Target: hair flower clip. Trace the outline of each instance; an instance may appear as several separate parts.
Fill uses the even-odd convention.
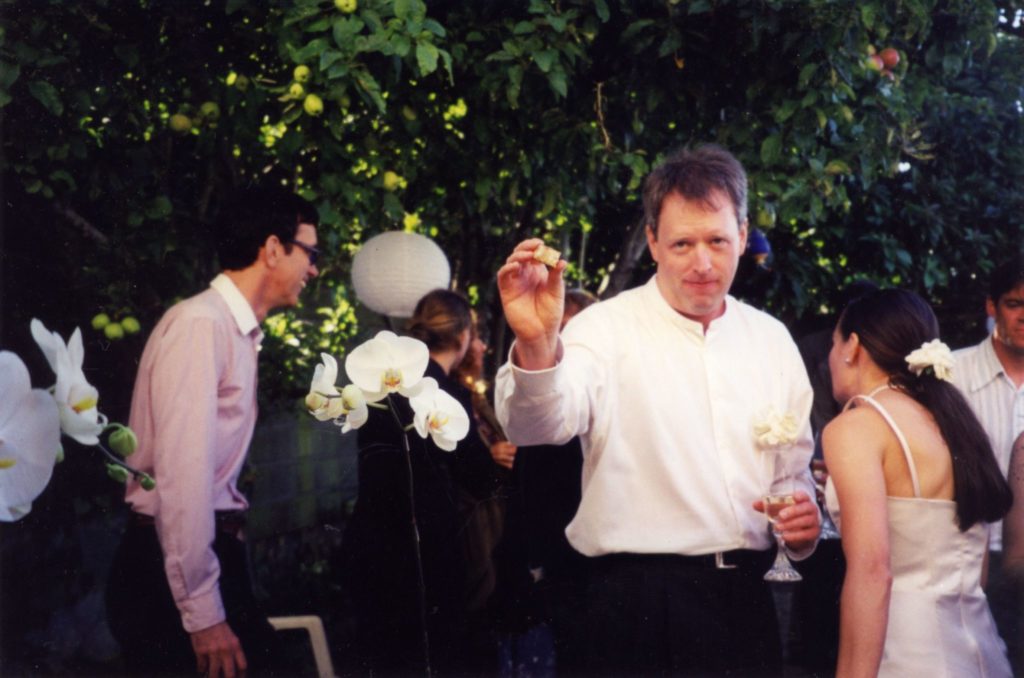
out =
[[[905,359],[911,372],[919,377],[930,370],[932,375],[938,379],[951,382],[954,363],[953,355],[949,347],[938,338],[925,343],[907,355]]]

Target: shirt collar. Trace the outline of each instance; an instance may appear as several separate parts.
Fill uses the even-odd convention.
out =
[[[654,306],[658,313],[687,333],[703,338],[707,334],[702,323],[691,319],[675,310],[662,295],[656,280],[657,274],[654,274],[644,286],[644,294],[649,302]],[[730,295],[725,295],[725,310],[722,315],[709,322],[708,333],[712,332],[719,325],[727,322],[735,314],[729,311],[738,302]]]
[[[223,273],[219,273],[209,286],[219,293],[227,305],[242,335],[247,336],[257,329],[256,339],[258,343],[262,336],[262,332],[259,328],[259,323],[250,305],[233,281]]]
[[[977,370],[972,376],[973,383],[972,390],[976,390],[981,388],[1001,375],[1005,374],[1005,370],[996,353],[993,345],[994,335],[990,335],[982,343],[979,354],[980,359]]]

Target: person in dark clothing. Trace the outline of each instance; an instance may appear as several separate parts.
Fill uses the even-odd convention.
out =
[[[498,569],[498,583],[492,606],[497,628],[503,633],[501,645],[501,672],[508,675],[542,675],[556,668],[559,673],[574,673],[580,669],[580,642],[575,638],[585,585],[584,570],[585,558],[571,547],[565,535],[565,529],[575,514],[581,497],[582,449],[578,437],[563,445],[542,445],[517,448],[506,484],[508,509],[503,537],[495,553]],[[567,290],[562,327],[574,316],[598,299],[583,289]]]
[[[471,417],[470,431],[453,452],[444,452],[431,441],[402,431],[412,420],[412,411],[405,398],[391,398],[392,412],[373,409],[367,422],[358,431],[359,457],[359,496],[344,539],[346,587],[352,592],[361,667],[368,672],[401,675],[425,670],[427,654],[431,668],[441,674],[472,670],[465,618],[465,557],[462,548],[460,494],[464,488],[483,496],[490,488],[490,453],[480,440]],[[448,375],[464,356],[470,343],[470,305],[460,294],[438,289],[421,299],[409,324],[409,334],[427,344],[431,358],[426,374],[471,412],[470,393]],[[422,564],[422,581],[416,562],[417,541]]]

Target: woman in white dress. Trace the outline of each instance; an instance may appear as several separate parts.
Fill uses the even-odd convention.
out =
[[[824,430],[823,441],[829,476],[825,499],[840,528],[847,566],[840,606],[840,645],[836,676],[1000,676],[1011,676],[1002,640],[997,635],[980,581],[987,544],[986,522],[998,520],[1008,511],[1013,496],[997,465],[985,433],[958,390],[948,381],[953,357],[938,339],[938,325],[930,306],[913,292],[882,289],[855,300],[843,311],[834,333],[830,362],[834,397],[847,407]]]

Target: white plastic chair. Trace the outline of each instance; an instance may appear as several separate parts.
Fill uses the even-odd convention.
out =
[[[335,678],[334,668],[328,648],[323,624],[321,618],[315,615],[304,615],[300,616],[269,617],[268,621],[277,631],[299,629],[303,629],[307,631],[312,648],[318,677],[323,678]]]

